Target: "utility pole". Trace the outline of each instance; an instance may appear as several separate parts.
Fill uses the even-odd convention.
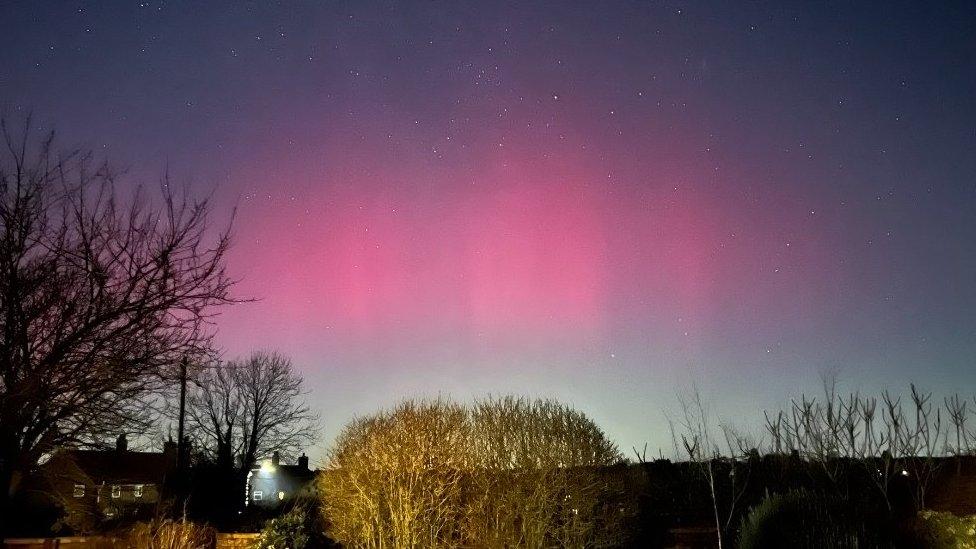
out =
[[[180,363],[180,396],[178,426],[177,459],[177,470],[181,478],[185,471],[186,459],[185,429],[184,425],[185,421],[187,380],[188,359],[184,356]]]

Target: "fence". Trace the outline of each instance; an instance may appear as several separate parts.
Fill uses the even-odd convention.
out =
[[[88,536],[86,537],[27,538],[5,539],[2,544],[4,549],[118,549],[125,547],[119,540],[105,536]],[[259,533],[219,533],[217,536],[216,549],[249,549],[255,546],[259,538]]]

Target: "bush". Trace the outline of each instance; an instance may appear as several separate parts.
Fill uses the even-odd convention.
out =
[[[307,529],[308,517],[307,510],[301,506],[296,506],[287,513],[269,521],[261,533],[258,549],[304,549],[310,545],[311,537]]]
[[[805,490],[800,490],[782,494],[768,495],[760,504],[753,508],[743,520],[740,531],[739,542],[740,549],[763,549],[781,547],[788,547],[792,549],[841,548],[853,548],[876,547],[884,545],[876,532],[877,528],[868,528],[863,519],[848,506]]]
[[[623,544],[623,521],[635,513],[624,499],[625,475],[608,469],[622,460],[621,454],[594,422],[581,413],[554,401],[508,397],[491,399],[464,406],[443,399],[404,402],[392,410],[350,422],[338,437],[327,470],[318,478],[323,511],[330,537],[348,547],[372,546],[442,548],[455,547],[609,547]]]
[[[949,513],[930,511],[922,511],[919,515],[919,533],[925,546],[934,549],[976,549],[976,516],[958,517]]]
[[[330,459],[330,465],[319,481],[324,517],[329,522],[329,536],[345,546],[436,547],[455,546],[463,513],[461,508],[463,472],[470,453],[467,414],[462,407],[444,400],[430,402],[406,402],[391,411],[353,421],[340,433]]]
[[[196,524],[185,520],[175,521],[168,519],[158,519],[150,522],[138,523],[131,529],[128,537],[130,545],[142,549],[207,549],[216,546],[216,532],[209,526]]]

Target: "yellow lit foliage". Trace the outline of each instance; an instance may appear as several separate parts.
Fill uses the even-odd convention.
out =
[[[319,485],[330,535],[345,546],[372,549],[479,547],[585,547],[610,545],[626,512],[615,497],[622,491],[604,470],[622,459],[616,448],[592,421],[573,409],[553,401],[508,397],[485,400],[467,408],[443,399],[404,402],[392,410],[351,422],[340,435]]]
[[[950,513],[939,512],[926,510],[919,514],[922,533],[926,546],[935,549],[976,549],[976,516],[958,517]]]

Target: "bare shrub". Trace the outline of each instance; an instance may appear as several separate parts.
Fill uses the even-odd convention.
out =
[[[457,527],[462,515],[462,480],[471,463],[467,445],[469,424],[466,411],[458,405],[440,399],[432,401],[406,401],[390,411],[355,420],[342,431],[330,456],[329,468],[320,479],[320,488],[323,494],[323,512],[329,524],[332,537],[347,546],[368,548],[391,547],[458,547],[461,543]]]
[[[932,393],[922,391],[912,384],[907,397],[883,391],[879,399],[852,392],[846,394],[839,392],[833,379],[824,377],[822,394],[814,397],[803,395],[791,402],[789,408],[774,415],[766,414],[766,428],[773,442],[772,451],[776,453],[793,452],[819,467],[839,497],[847,497],[851,478],[867,479],[891,510],[891,488],[896,476],[906,477],[910,484],[916,509],[925,509],[928,489],[938,472],[941,456],[969,454],[973,433],[966,428],[966,402],[955,395],[945,398],[941,406],[932,400]]]
[[[128,537],[128,541],[131,546],[143,549],[209,549],[216,546],[216,533],[213,528],[184,520],[157,519],[150,522],[137,523],[131,530]]]
[[[750,439],[728,424],[721,424],[717,428],[712,425],[713,419],[698,388],[694,387],[690,398],[679,398],[680,416],[669,421],[676,452],[685,455],[690,462],[696,464],[707,486],[716,533],[716,542],[719,549],[726,546],[734,525],[733,520],[740,512],[740,501],[748,488],[753,464],[750,455],[755,447]]]
[[[468,408],[444,400],[404,402],[391,411],[352,421],[340,434],[320,484],[324,514],[333,538],[349,547],[596,547],[613,545],[620,534],[619,523],[630,511],[620,505],[623,479],[614,483],[605,468],[622,461],[619,452],[592,421],[570,408],[553,401],[508,397],[477,402]]]
[[[472,445],[479,466],[472,478],[473,497],[469,503],[468,537],[491,547],[542,547],[554,545],[564,547],[603,546],[620,535],[617,520],[623,518],[625,511],[606,502],[618,499],[605,469],[622,460],[620,453],[594,422],[578,411],[552,400],[530,400],[510,396],[477,402],[472,409]]]

